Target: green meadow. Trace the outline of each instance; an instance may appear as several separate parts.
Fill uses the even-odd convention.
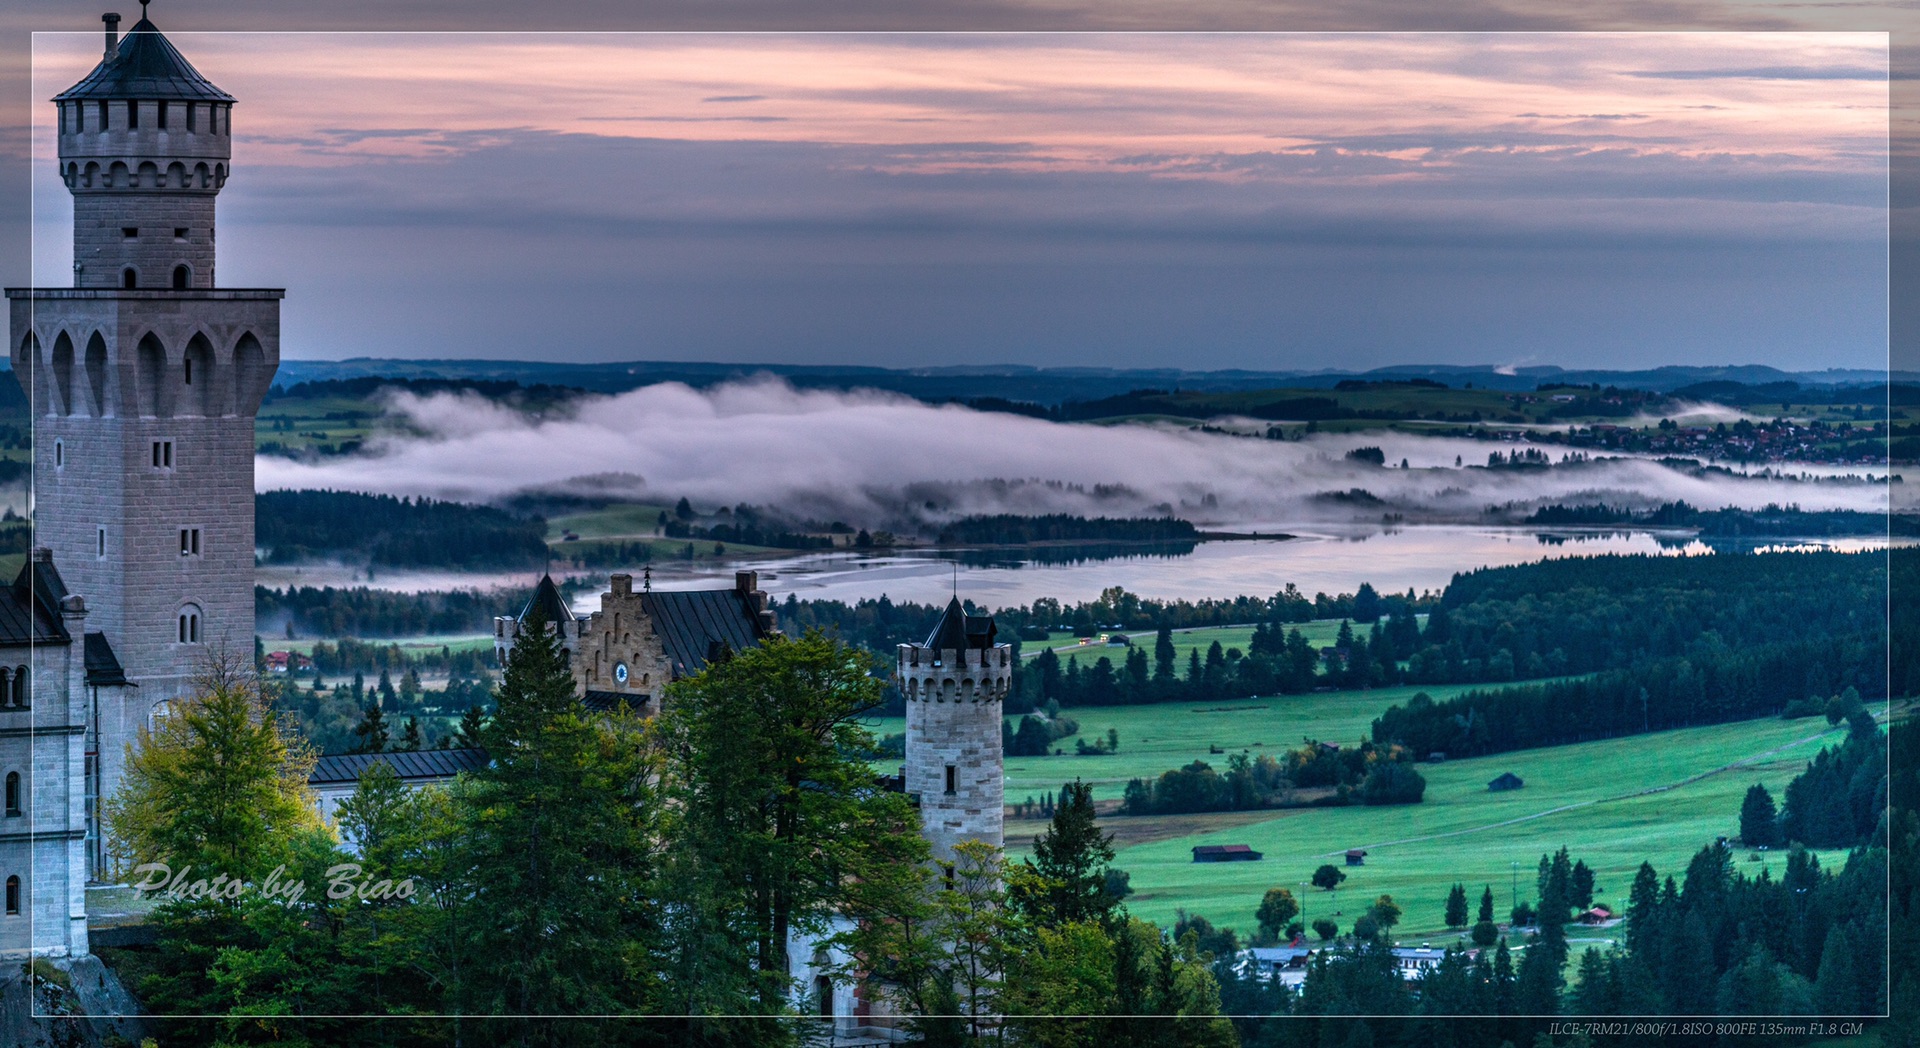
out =
[[[1428,785],[1423,804],[1402,806],[1287,809],[1273,812],[1139,817],[1103,814],[1102,825],[1120,838],[1115,865],[1131,874],[1131,911],[1165,925],[1182,909],[1248,934],[1259,899],[1269,887],[1287,886],[1305,903],[1309,918],[1335,915],[1344,930],[1379,894],[1391,894],[1406,912],[1396,934],[1401,941],[1441,941],[1453,935],[1441,927],[1445,895],[1455,881],[1466,884],[1476,905],[1483,885],[1494,887],[1498,917],[1506,919],[1516,878],[1521,900],[1533,898],[1531,883],[1539,856],[1565,846],[1598,871],[1598,900],[1619,907],[1641,861],[1679,878],[1692,854],[1721,835],[1736,835],[1740,802],[1750,784],[1763,782],[1776,798],[1822,746],[1838,744],[1844,731],[1817,717],[1790,721],[1769,718],[1419,765]],[[1009,805],[1044,794],[1077,777],[1093,783],[1096,800],[1117,801],[1130,777],[1148,778],[1196,759],[1224,768],[1227,752],[1281,752],[1308,737],[1349,744],[1359,741],[1381,710],[1422,690],[1440,699],[1466,689],[1426,686],[1223,701],[1069,710],[1089,741],[1114,728],[1121,736],[1120,753],[1101,757],[1064,756],[1008,759],[1006,794]],[[1265,854],[1260,862],[1194,864],[1190,848],[1203,844],[1246,844]],[[1315,868],[1330,861],[1350,876],[1336,894],[1303,886]],[[1735,864],[1749,875],[1770,867],[1778,877],[1786,854],[1739,851]],[[1492,794],[1486,783],[1507,770],[1527,781],[1521,790]],[[1009,822],[1011,851],[1045,823],[1031,819]],[[1579,928],[1575,939],[1611,942],[1617,928]],[[1369,852],[1363,867],[1345,868],[1342,854],[1353,847]],[[904,731],[903,718],[881,718],[873,726],[881,734]],[[1822,863],[1844,863],[1844,853],[1821,853]]]
[[[1005,793],[1010,804],[1059,789],[1062,783],[1078,778],[1093,784],[1096,800],[1120,800],[1128,778],[1154,776],[1199,759],[1224,769],[1227,753],[1238,752],[1281,754],[1309,738],[1349,745],[1359,742],[1379,713],[1423,690],[1436,699],[1448,698],[1470,687],[1428,685],[1300,695],[1127,706],[1075,708],[1062,712],[1080,723],[1079,735],[1060,741],[1064,756],[1007,758]],[[1073,756],[1074,739],[1103,740],[1109,727],[1119,732],[1120,752],[1107,756]],[[872,721],[876,734],[904,733],[904,718],[890,717]]]
[[[1496,912],[1505,920],[1515,877],[1526,900],[1539,856],[1564,846],[1598,872],[1598,899],[1621,910],[1633,873],[1644,860],[1677,879],[1694,853],[1720,835],[1737,835],[1739,803],[1750,784],[1763,782],[1777,798],[1822,745],[1838,744],[1844,731],[1813,718],[1792,721],[1765,719],[1421,765],[1428,786],[1421,805],[1288,810],[1269,820],[1122,848],[1115,863],[1132,876],[1131,910],[1151,920],[1168,921],[1182,908],[1248,932],[1261,894],[1269,887],[1288,886],[1304,900],[1312,917],[1340,911],[1343,928],[1380,894],[1391,894],[1406,912],[1396,935],[1402,940],[1433,941],[1446,937],[1441,915],[1449,886],[1462,881],[1476,903],[1483,884],[1495,888]],[[1194,864],[1189,850],[1197,844],[1246,843],[1266,856],[1261,862]],[[1350,876],[1335,896],[1300,884],[1325,861],[1340,865]],[[1770,865],[1779,877],[1786,853],[1755,853],[1737,851],[1737,867],[1750,874]],[[1489,793],[1486,782],[1508,770],[1527,781],[1523,790]],[[1363,867],[1345,868],[1341,855],[1352,847],[1368,851]],[[1576,937],[1610,939],[1616,929],[1582,929]],[[1822,854],[1823,863],[1844,862],[1844,854]]]

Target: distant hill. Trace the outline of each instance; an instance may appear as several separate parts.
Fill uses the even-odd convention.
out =
[[[1019,365],[978,365],[932,368],[887,369],[879,367],[641,361],[599,364],[476,360],[413,360],[357,358],[337,361],[283,360],[275,383],[288,388],[299,383],[372,377],[461,381],[506,380],[526,385],[566,386],[611,394],[661,382],[682,382],[698,388],[761,374],[775,375],[800,388],[841,390],[860,388],[887,390],[929,401],[999,398],[1048,406],[1122,396],[1141,389],[1223,392],[1280,388],[1329,390],[1354,379],[1428,380],[1450,386],[1529,392],[1546,383],[1594,384],[1667,393],[1712,383],[1760,386],[1790,382],[1806,388],[1886,383],[1887,373],[1856,369],[1789,372],[1765,366],[1666,367],[1639,371],[1570,370],[1552,366],[1507,368],[1489,366],[1404,365],[1365,371],[1276,371],[1028,367]]]

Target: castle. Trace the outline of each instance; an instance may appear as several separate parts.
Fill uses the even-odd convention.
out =
[[[254,638],[253,418],[277,368],[280,289],[227,289],[215,285],[215,200],[229,175],[232,98],[198,73],[145,16],[120,38],[117,14],[107,14],[104,56],[90,75],[56,97],[59,169],[73,200],[74,287],[9,289],[11,367],[29,397],[33,428],[33,512],[37,547],[13,585],[0,593],[0,666],[8,700],[0,706],[0,772],[4,773],[6,808],[0,819],[0,872],[6,879],[0,955],[80,956],[88,951],[85,885],[107,872],[100,803],[119,786],[126,745],[189,689],[209,660],[225,654],[250,659]]]

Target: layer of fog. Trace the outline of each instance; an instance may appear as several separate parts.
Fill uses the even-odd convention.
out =
[[[532,491],[658,500],[687,497],[700,509],[744,503],[773,507],[799,517],[894,529],[981,513],[1176,514],[1208,527],[1379,519],[1385,513],[1403,514],[1408,521],[1481,521],[1488,506],[1556,502],[1650,506],[1677,499],[1705,508],[1795,503],[1806,509],[1884,510],[1886,487],[1862,482],[1683,473],[1646,458],[1614,458],[1541,470],[1472,469],[1493,451],[1525,446],[1392,433],[1318,435],[1297,441],[1254,439],[1170,426],[1062,424],[879,393],[798,390],[769,378],[699,390],[662,383],[615,396],[590,396],[538,419],[475,395],[396,396],[389,404],[405,431],[371,439],[361,454],[305,462],[263,455],[257,469],[261,489],[326,488],[492,502]],[[1383,448],[1389,468],[1348,461],[1344,453],[1364,444]],[[1357,488],[1373,498],[1329,498]]]

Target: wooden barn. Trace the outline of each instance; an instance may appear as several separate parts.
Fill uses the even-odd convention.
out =
[[[1196,846],[1192,848],[1193,862],[1198,863],[1207,862],[1260,861],[1264,855],[1244,844],[1232,844],[1230,845],[1214,845]]]

